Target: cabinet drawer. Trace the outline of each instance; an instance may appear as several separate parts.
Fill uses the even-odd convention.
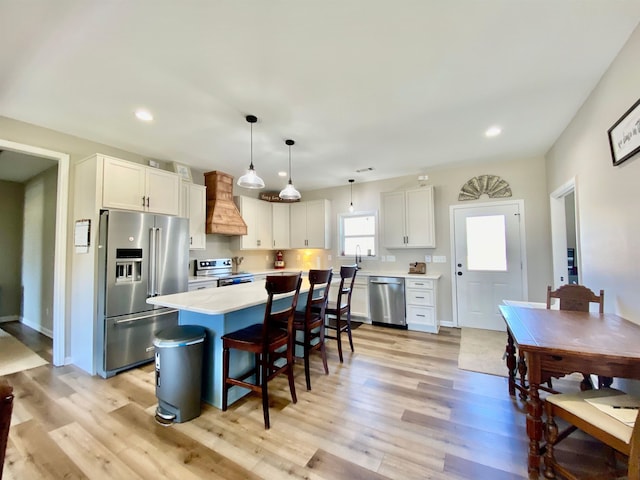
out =
[[[407,305],[415,305],[434,306],[434,299],[433,290],[418,290],[406,289],[406,301]]]
[[[420,279],[406,278],[406,288],[430,289],[432,290],[434,287],[434,281],[431,279]]]
[[[407,324],[419,324],[424,325],[435,326],[436,323],[435,318],[435,309],[432,307],[423,307],[419,306],[409,305],[407,308]]]

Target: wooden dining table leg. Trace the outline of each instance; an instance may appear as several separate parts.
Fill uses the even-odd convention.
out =
[[[511,332],[507,329],[507,344],[505,348],[506,358],[506,362],[508,370],[508,381],[509,395],[514,396],[516,388],[515,389],[516,375],[516,363],[515,352],[516,350]]]
[[[529,371],[529,396],[527,404],[527,409],[526,430],[529,438],[528,469],[529,479],[538,479],[540,471],[540,443],[542,439],[543,430],[542,413],[542,403],[539,396],[539,386],[541,382],[541,374],[539,360],[535,355],[528,355]]]

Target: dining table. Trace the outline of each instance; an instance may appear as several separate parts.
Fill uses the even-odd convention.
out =
[[[640,379],[640,325],[612,313],[583,312],[509,305],[500,305],[499,309],[507,327],[507,340],[506,349],[510,395],[514,395],[516,388],[516,348],[525,355],[527,365],[526,430],[529,442],[528,455],[528,474],[530,479],[538,479],[540,474],[541,441],[543,436],[542,403],[539,392],[541,384],[552,378],[558,378],[575,372],[621,378]]]

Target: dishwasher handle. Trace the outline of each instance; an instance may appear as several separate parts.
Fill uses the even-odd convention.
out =
[[[397,284],[399,285],[404,284],[404,279],[392,278],[371,278],[369,282],[371,284]]]

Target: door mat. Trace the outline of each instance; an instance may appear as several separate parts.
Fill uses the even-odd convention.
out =
[[[2,376],[40,366],[49,363],[11,335],[0,328],[0,376]]]
[[[504,331],[499,331],[469,328],[461,328],[461,336],[458,363],[458,368],[476,372],[499,376],[508,377],[508,373],[506,362],[503,358],[507,342],[507,333]]]

